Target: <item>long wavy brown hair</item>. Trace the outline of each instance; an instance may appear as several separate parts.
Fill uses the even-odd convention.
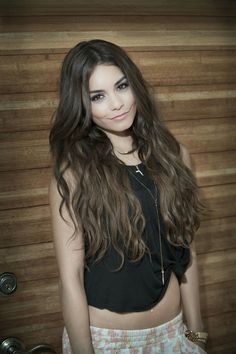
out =
[[[86,264],[101,259],[112,245],[120,256],[122,266],[125,255],[129,255],[131,261],[140,260],[148,250],[142,236],[145,225],[145,221],[140,204],[131,188],[127,174],[121,161],[115,156],[112,145],[106,134],[93,123],[91,113],[91,102],[89,94],[89,79],[95,67],[99,64],[110,64],[119,67],[125,76],[132,90],[136,101],[137,111],[131,130],[131,134],[133,138],[133,147],[137,149],[139,157],[144,163],[150,175],[158,187],[160,195],[160,211],[164,222],[167,240],[174,245],[188,247],[192,241],[195,233],[199,226],[199,214],[201,207],[196,180],[193,174],[182,162],[180,145],[158,116],[155,100],[150,88],[143,78],[141,72],[123,49],[112,43],[102,40],[96,39],[81,42],[69,51],[64,60],[61,71],[59,104],[53,116],[53,121],[49,139],[53,161],[53,170],[59,192],[62,197],[60,208],[60,213],[63,218],[62,207],[66,206],[75,228],[74,237],[77,231],[82,232],[85,246],[85,256]]]

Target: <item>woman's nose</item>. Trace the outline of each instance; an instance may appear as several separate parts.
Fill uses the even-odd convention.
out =
[[[123,102],[120,96],[116,94],[114,94],[110,96],[110,108],[113,110],[120,110],[118,109],[122,108],[123,104]]]

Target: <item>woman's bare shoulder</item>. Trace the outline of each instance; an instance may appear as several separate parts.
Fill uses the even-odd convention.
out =
[[[182,144],[180,144],[180,154],[183,162],[190,170],[192,166],[191,157],[186,147]]]

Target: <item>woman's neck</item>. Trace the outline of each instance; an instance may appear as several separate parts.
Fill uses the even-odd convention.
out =
[[[113,151],[117,158],[123,162],[127,165],[136,165],[140,163],[141,161],[138,155],[138,150],[133,148],[133,142],[132,138],[130,139],[124,139],[121,141],[116,141],[113,145]]]
[[[125,134],[114,134],[106,132],[107,135],[112,145],[115,152],[117,152],[125,154],[130,151],[133,150],[133,139],[130,133],[128,132]]]
[[[108,131],[105,132],[111,142],[113,149],[114,154],[116,157],[127,165],[136,165],[140,163],[141,161],[138,155],[138,150],[133,148],[133,139],[131,134],[128,130],[127,132],[115,133],[107,132]]]

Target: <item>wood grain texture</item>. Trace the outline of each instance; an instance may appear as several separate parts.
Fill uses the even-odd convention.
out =
[[[29,131],[45,130],[50,128],[53,113],[55,110],[58,103],[58,94],[55,92],[37,92],[33,93],[11,94],[0,95],[0,132]],[[236,115],[236,109],[235,112]]]
[[[5,248],[15,246],[39,243],[44,242],[52,241],[52,232],[49,207],[50,206],[46,205],[39,206],[18,208],[9,209],[0,211],[0,227],[1,231],[0,244],[0,248]]]
[[[213,84],[209,85],[205,85],[197,85],[187,86],[183,85],[171,86],[161,86],[156,88],[155,93],[157,100],[157,104],[161,118],[166,121],[171,120],[199,119],[212,118],[236,117],[236,84]]]
[[[219,151],[236,150],[236,118],[223,118],[221,119],[209,119],[182,121],[174,121],[168,122],[167,126],[170,130],[177,138],[180,142],[188,148],[189,152],[193,152],[198,153]]]
[[[18,54],[28,52],[34,53],[39,52],[45,52],[52,53],[55,51],[63,52],[74,46],[79,42],[99,38],[115,43],[127,49],[131,49],[136,46],[136,51],[140,49],[145,50],[190,50],[195,49],[202,50],[213,49],[217,50],[226,49],[231,49],[235,48],[236,35],[236,31],[225,31],[221,30],[215,31],[208,31],[196,30],[192,31],[186,30],[162,30],[149,30],[147,36],[147,31],[136,30],[131,32],[130,30],[112,31],[108,29],[104,31],[93,31],[49,32],[26,32],[4,33],[0,34],[0,54]]]
[[[3,327],[1,333],[0,338],[6,338],[6,336],[15,336],[19,338],[27,345],[27,349],[30,349],[42,343],[46,343],[50,345],[54,349],[55,349],[57,354],[59,354],[61,350],[61,339],[63,326],[63,322],[60,313],[55,313],[52,315],[49,314],[45,316],[45,314],[41,316],[35,316],[31,312],[31,316],[24,319],[20,319],[15,321],[7,321]]]
[[[21,320],[25,322],[27,318],[32,316],[32,313],[39,318],[40,316],[57,314],[59,320],[60,316],[60,305],[58,285],[58,278],[54,278],[49,280],[45,279],[35,281],[21,282],[19,280],[19,284],[17,292],[12,296],[8,298],[8,306],[4,307],[3,305],[1,308],[1,318],[6,318],[10,321],[16,320],[20,321]],[[4,304],[4,299],[0,297],[0,303]],[[0,323],[4,328],[4,323]],[[54,301],[50,301],[53,297]],[[4,329],[0,327],[0,330]]]
[[[103,2],[99,2],[96,0],[91,0],[89,3],[85,0],[70,0],[65,3],[63,0],[49,0],[51,1],[41,0],[37,3],[32,0],[25,0],[19,3],[17,0],[12,0],[10,3],[6,0],[2,0],[0,9],[1,9],[4,16],[14,15],[18,16],[47,15],[93,15],[109,15],[111,16],[138,15],[142,14],[142,16],[155,14],[158,15],[177,15],[200,16],[236,16],[236,4],[230,0],[206,0],[208,1],[200,0],[197,3],[193,0],[184,1],[180,0],[169,0],[168,3],[164,0],[149,0],[144,2],[143,0],[131,0],[128,2],[125,0],[120,0],[119,3],[112,3],[108,0],[104,0]]]
[[[236,221],[236,216],[231,216],[229,217],[219,217],[215,219],[206,220],[202,220],[201,225],[196,235],[196,246],[198,254],[203,254],[218,251],[223,251],[229,249],[236,249],[236,239],[235,235]]]
[[[18,132],[2,134],[0,136],[0,147],[4,153],[0,156],[0,169],[3,171],[23,169],[29,169],[37,167],[45,167],[49,166],[51,160],[50,156],[48,140],[48,131],[38,131],[32,132],[28,132]]]
[[[202,254],[198,256],[198,260],[200,280],[200,284],[204,284],[205,286],[208,284],[214,284],[220,282],[228,281],[228,280],[233,282],[231,283],[235,283],[236,277],[236,271],[234,266],[236,253],[235,249],[232,250],[228,249],[227,250]],[[224,264],[224,267],[221,266]]]
[[[44,205],[48,204],[48,191],[49,183],[52,173],[51,168],[38,168],[36,169],[28,170],[24,169],[15,171],[0,172],[0,180],[1,184],[0,191],[0,210],[3,209],[20,208],[24,207],[40,205]]]
[[[236,30],[235,18],[231,16],[226,17],[222,16],[196,16],[172,15],[171,18],[167,15],[150,14],[149,16],[127,14],[120,16],[111,16],[91,14],[82,16],[73,14],[69,16],[51,14],[50,16],[5,16],[7,17],[2,16],[0,26],[1,33],[42,32],[65,32],[114,31],[129,31],[130,34],[134,31],[164,31],[168,30],[175,31],[187,30],[192,31],[198,30],[205,31],[232,31]]]
[[[0,38],[0,53],[5,54],[34,53],[42,53],[65,52],[79,41],[95,38],[102,38],[108,40],[113,41],[127,49],[139,50],[143,51],[148,50],[162,50],[171,49],[175,50],[208,49],[230,49],[235,47],[235,22],[231,11],[231,17],[224,17],[222,12],[220,19],[217,17],[183,16],[184,12],[177,16],[173,13],[171,17],[171,24],[168,17],[164,14],[152,12],[149,16],[139,15],[134,16],[133,9],[130,17],[129,12],[124,16],[97,16],[98,12],[90,12],[89,15],[77,16],[67,16],[51,14],[50,18],[47,16],[34,16],[32,12],[34,6],[30,7],[31,16],[25,16],[27,12],[26,8],[22,7],[24,13],[24,17],[16,16],[11,16],[3,17],[0,26],[1,33]],[[151,7],[157,7],[159,2],[152,2]],[[223,4],[221,4],[221,12],[223,9]],[[82,9],[80,0],[80,10]]]
[[[201,51],[195,50],[181,51],[142,52],[134,52],[130,51],[129,54],[139,67],[143,74],[145,79],[152,85],[175,85],[199,85],[232,84],[236,84],[235,55],[235,50],[222,51]],[[0,56],[0,73],[1,77],[0,88],[0,94],[31,92],[40,91],[44,92],[57,90],[61,63],[66,54],[41,54],[34,55],[26,54],[24,55],[11,56],[5,55]]]
[[[236,183],[236,165],[235,161],[236,155],[235,151],[215,151],[217,152],[201,153],[196,153],[191,155],[193,163],[193,170],[197,178],[198,185],[201,186],[208,185],[208,186],[212,185],[228,183]]]
[[[44,279],[49,279],[58,275],[57,271],[52,242],[46,243],[40,243],[36,244],[13,247],[8,248],[6,253],[6,249],[1,249],[0,252],[1,259],[0,262],[0,269],[1,273],[8,271],[9,272],[14,272],[20,282]]]
[[[206,323],[206,327],[211,335],[209,339],[208,348],[208,354],[225,354],[234,353],[236,348],[234,337],[235,337],[235,332],[236,328],[235,317],[236,313],[233,309],[229,312],[219,314],[215,316],[209,316],[205,322]]]
[[[214,219],[229,216],[234,216],[236,208],[236,184],[228,184],[224,185],[203,187],[201,189],[202,195],[205,200],[206,206],[208,209],[208,215],[204,218],[209,219],[213,218]]]
[[[229,313],[236,305],[236,299],[234,295],[235,293],[235,284],[231,281],[226,281],[222,282],[210,284],[204,284],[200,286],[201,309],[203,314],[204,322],[207,321],[207,318],[225,313]],[[227,298],[227,301],[224,300]]]

